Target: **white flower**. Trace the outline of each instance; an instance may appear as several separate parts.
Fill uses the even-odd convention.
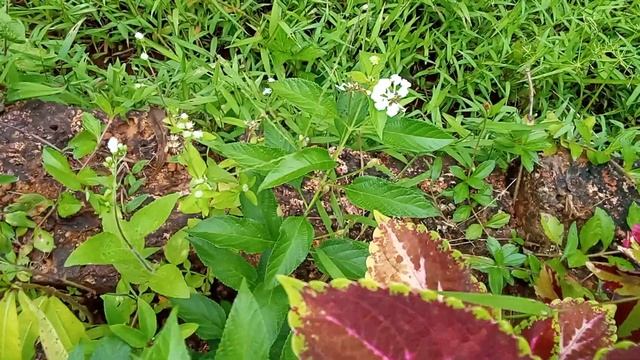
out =
[[[146,52],[142,52],[144,53],[141,53],[140,58],[145,61],[149,60],[149,57],[147,53]]]
[[[266,80],[270,83],[272,83],[276,81],[274,78],[270,77]]]
[[[347,87],[347,84],[345,83],[343,83],[339,85],[336,85],[336,89],[340,91],[345,91]]]
[[[194,125],[193,123],[194,122],[188,121],[184,123],[185,128],[190,130],[193,129]]]
[[[197,198],[203,198],[201,197],[205,194],[203,194],[203,191],[199,190],[198,190],[194,192],[194,197]]]
[[[135,35],[134,35],[137,40],[141,40],[145,37],[144,36],[142,33],[138,32],[136,32]]]
[[[186,127],[186,123],[182,122],[178,122],[177,124],[176,122],[176,127],[179,129],[185,129]]]
[[[120,145],[119,140],[115,137],[111,137],[108,141],[107,146],[109,150],[112,154],[116,154],[118,152],[119,146]]]
[[[183,112],[184,113],[181,113],[179,117],[181,117],[179,118],[185,120],[189,118],[189,115],[188,114]]]
[[[203,134],[203,131],[199,130],[195,130],[197,131],[193,131],[193,137],[194,139],[198,139],[202,138]]]
[[[390,78],[381,78],[372,90],[370,96],[374,103],[375,108],[380,111],[386,110],[387,115],[391,117],[396,116],[403,108],[399,103],[400,100],[408,95],[409,89],[411,87],[411,83],[394,73]]]
[[[182,132],[183,137],[188,138],[190,138],[192,135],[192,131],[189,131],[187,130]]]
[[[374,64],[374,66],[379,64],[380,58],[378,56],[374,55],[373,55],[369,57],[369,61],[370,61],[373,66]]]
[[[362,4],[361,10],[363,11],[367,11],[369,7],[369,6],[368,4],[364,4],[363,6]]]
[[[145,84],[139,83],[137,83],[133,85],[134,89],[139,89],[145,86],[143,85]]]
[[[272,89],[270,88],[264,88],[262,94],[265,96],[270,95],[272,93]]]
[[[249,187],[248,184],[243,184],[242,187],[242,191],[245,192],[249,191]]]

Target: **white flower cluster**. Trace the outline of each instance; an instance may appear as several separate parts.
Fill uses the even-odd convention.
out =
[[[381,78],[376,84],[373,89],[370,96],[374,103],[376,109],[381,111],[385,109],[388,116],[392,117],[398,114],[403,108],[398,101],[408,95],[409,89],[412,86],[410,82],[396,74],[395,74],[388,78]]]
[[[193,130],[194,126],[193,122],[189,120],[188,114],[182,112],[178,118],[176,125],[176,127],[182,131],[182,136],[185,138],[189,138],[198,139],[202,138],[203,134],[202,130]]]
[[[115,137],[111,137],[107,143],[107,147],[112,156],[105,157],[105,164],[104,162],[105,167],[112,168],[116,163],[114,158],[118,159],[126,155],[127,150],[127,146],[123,144]]]

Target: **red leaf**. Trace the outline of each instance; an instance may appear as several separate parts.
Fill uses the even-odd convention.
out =
[[[618,331],[618,337],[621,339],[628,340],[636,342],[640,342],[640,302],[637,300],[631,300],[623,302],[617,303],[615,316],[615,320]]]
[[[447,242],[438,238],[432,237],[424,226],[392,219],[386,218],[378,221],[379,225],[374,232],[372,241],[369,248],[370,255],[367,259],[367,276],[383,284],[389,284],[393,282],[404,283],[415,289],[425,289],[451,291],[482,292],[486,291],[483,284],[476,280],[458,252],[452,250]]]
[[[627,342],[623,342],[610,349],[603,350],[598,354],[602,357],[598,357],[598,359],[603,360],[636,360],[640,359],[640,345],[636,345]]]
[[[391,289],[379,288],[372,280],[361,280],[359,284],[342,280],[332,282],[332,286],[315,282],[307,284],[295,279],[281,277],[280,280],[289,295],[292,309],[289,315],[290,324],[294,332],[293,344],[294,350],[301,359],[452,359],[529,359],[529,350],[524,339],[513,336],[507,323],[494,321],[486,310],[478,307],[466,308],[457,300],[450,299],[440,302],[435,292],[430,291],[414,292],[405,285],[394,284]]]
[[[544,359],[548,359],[557,353],[560,360],[585,359],[592,359],[598,350],[613,345],[616,338],[616,329],[613,317],[614,308],[600,305],[580,299],[566,299],[562,301],[554,301],[550,306],[556,310],[553,316],[525,322],[520,326],[520,332],[529,342],[533,353]],[[558,339],[558,343],[553,339]]]
[[[636,271],[623,270],[614,265],[606,263],[592,262],[587,262],[586,264],[587,268],[597,276],[602,281],[615,283],[610,286],[616,294],[627,296],[636,296],[640,295],[640,272]]]
[[[544,264],[541,268],[538,278],[534,285],[534,287],[536,294],[540,299],[546,303],[549,303],[554,300],[561,298],[562,294],[562,289],[560,285],[555,271],[549,266]]]

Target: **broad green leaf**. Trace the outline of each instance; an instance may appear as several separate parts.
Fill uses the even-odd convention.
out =
[[[553,243],[557,245],[561,245],[563,240],[564,234],[564,225],[554,216],[550,214],[544,213],[540,213],[540,219],[541,225],[545,234]]]
[[[54,87],[43,83],[33,82],[15,82],[17,83],[12,83],[8,90],[6,98],[7,102],[13,102],[26,99],[37,98],[59,94],[64,92],[64,87]]]
[[[136,309],[136,302],[132,299],[124,295],[105,294],[101,296],[103,304],[103,310],[108,324],[111,325],[128,323],[131,316]]]
[[[180,195],[179,193],[173,193],[157,199],[136,212],[127,223],[127,229],[134,234],[134,236],[144,239],[148,235],[152,233],[162,226],[170,215]],[[142,242],[140,249],[144,244]]]
[[[476,223],[469,226],[468,226],[465,232],[465,235],[466,239],[471,240],[475,240],[481,237],[483,233],[483,229],[481,225]]]
[[[79,342],[87,338],[84,325],[64,303],[59,299],[55,297],[49,297],[45,303],[45,306],[41,307],[50,323],[51,323],[64,347],[69,351],[75,347]]]
[[[241,250],[252,253],[258,253],[263,251],[272,246],[273,242],[264,226],[257,222],[246,218],[242,218],[226,215],[224,216],[212,217],[201,221],[192,228],[187,231],[191,236],[200,238],[210,242],[217,247]]]
[[[614,222],[610,215],[608,214],[602,209],[598,207],[595,211],[595,216],[599,217],[600,227],[601,225],[600,237],[604,249],[607,249],[613,240],[615,235],[615,229],[616,227]]]
[[[346,278],[354,280],[359,279],[364,277],[366,272],[366,259],[369,255],[368,244],[364,242],[346,239],[324,240],[320,245],[313,250],[312,253],[317,265],[322,272],[334,278]]]
[[[219,339],[222,335],[226,319],[226,314],[223,308],[218,303],[203,295],[198,293],[194,293],[187,299],[180,299],[172,298],[171,303],[178,306],[178,317],[185,322],[194,323],[199,325],[196,333],[201,339],[206,340]]]
[[[296,78],[289,78],[271,83],[270,85],[274,93],[305,112],[324,121],[332,121],[337,115],[337,105],[330,92],[323,90],[320,86],[313,82],[307,80]]]
[[[143,348],[147,345],[148,340],[144,332],[140,330],[124,324],[109,325],[109,329],[118,337],[129,345],[134,348]]]
[[[416,153],[429,153],[440,149],[452,143],[455,139],[443,130],[423,121],[413,120],[397,117],[388,120],[384,128],[383,139],[383,144],[394,149],[408,151]]]
[[[267,338],[267,328],[259,305],[256,299],[247,286],[246,282],[243,282],[235,299],[227,320],[222,337],[216,353],[216,359],[221,360],[243,360],[266,359],[271,345]]]
[[[18,296],[19,298],[22,311],[29,311],[38,322],[39,334],[39,339],[47,359],[50,360],[67,360],[68,356],[68,352],[56,331],[56,330],[43,311],[21,291]],[[42,303],[43,306],[49,300],[46,299]]]
[[[81,190],[81,184],[76,175],[72,170],[65,156],[50,147],[44,147],[42,154],[44,168],[53,178],[70,189],[75,190]]]
[[[256,269],[252,266],[240,255],[231,250],[217,247],[211,241],[194,236],[189,238],[199,258],[206,266],[212,270],[214,276],[227,286],[237,290],[244,279],[249,284],[254,284],[257,278],[257,274]]]
[[[282,223],[279,236],[273,247],[267,264],[265,282],[273,286],[277,285],[276,275],[288,275],[303,262],[309,251],[314,234],[313,227],[305,217],[288,217]]]
[[[35,344],[39,334],[39,330],[38,321],[31,311],[24,310],[24,307],[18,316],[19,330],[19,342],[22,347],[22,357],[18,357],[18,359],[32,359],[35,354]]]
[[[0,359],[13,360],[21,360],[22,346],[19,335],[19,327],[17,310],[15,300],[15,291],[6,291],[0,303]],[[27,344],[27,346],[31,346],[31,344]]]
[[[150,305],[140,297],[138,299],[138,321],[140,329],[145,335],[148,341],[155,335],[157,329],[157,324],[156,315],[154,311]]]
[[[577,250],[579,240],[576,222],[574,220],[570,226],[568,231],[567,240],[564,251],[563,250],[562,260],[574,254]]]
[[[68,147],[72,150],[74,159],[79,159],[83,157],[92,153],[95,149],[97,145],[97,142],[94,136],[90,132],[85,130],[80,132],[73,137],[68,143]]]
[[[160,294],[168,297],[181,298],[189,298],[189,289],[180,270],[174,264],[165,264],[155,270],[149,281],[149,287]]]
[[[17,177],[12,175],[4,174],[0,174],[0,185],[3,185],[13,183],[18,181],[20,179]]]
[[[332,169],[336,164],[329,154],[327,150],[322,148],[313,147],[311,148],[306,148],[295,153],[285,156],[280,163],[268,173],[260,186],[258,190],[259,192],[291,181],[301,177],[312,171],[327,170]]]
[[[630,206],[628,210],[628,214],[626,220],[629,227],[630,228],[631,228],[636,224],[640,224],[640,205],[638,205],[638,203],[634,201]]]
[[[257,222],[265,225],[271,238],[277,238],[279,234],[279,230],[282,219],[278,214],[278,203],[272,190],[265,190],[257,193],[257,204],[252,203],[245,195],[245,191],[240,195],[240,199],[242,207],[242,212],[245,217],[257,221]]]
[[[245,170],[270,170],[287,154],[282,150],[261,145],[242,143],[237,142],[221,145],[218,150],[223,156],[236,162],[239,166]]]
[[[174,360],[186,360],[190,359],[188,349],[183,339],[180,328],[177,322],[177,314],[176,310],[172,310],[163,327],[156,337],[153,345],[148,351],[144,353],[143,359],[150,360],[157,360],[161,359]]]
[[[193,178],[200,179],[204,178],[204,177],[207,172],[207,166],[200,153],[189,141],[184,146],[184,151],[180,154],[179,159],[181,163],[185,164],[189,173]]]
[[[36,228],[33,233],[33,246],[40,251],[47,253],[51,252],[55,248],[53,237],[51,233],[41,228]]]
[[[57,211],[59,216],[65,218],[73,215],[77,213],[82,207],[82,202],[75,197],[72,193],[66,192],[62,192],[59,197],[57,207]]]
[[[501,211],[492,216],[485,225],[485,226],[490,228],[497,229],[501,228],[507,224],[510,220],[510,215]]]
[[[16,227],[21,227],[34,228],[37,224],[28,217],[28,214],[23,211],[14,211],[16,212],[11,212],[4,215],[4,221],[10,225]]]
[[[371,211],[376,210],[387,216],[409,217],[424,218],[438,216],[439,212],[430,201],[426,200],[422,192],[415,188],[406,188],[379,178],[368,176],[363,176],[358,178],[351,184],[345,188],[346,194],[350,202],[359,207]]]
[[[90,360],[105,360],[126,359],[130,359],[131,355],[131,348],[124,342],[117,337],[109,335],[100,339],[97,343],[94,351],[91,356]],[[81,358],[84,360],[84,356]]]
[[[483,179],[490,175],[493,170],[494,170],[495,166],[495,161],[493,160],[487,160],[476,167],[471,176],[472,177],[480,179]]]
[[[98,140],[101,136],[104,127],[101,121],[96,118],[95,116],[88,112],[84,112],[82,118],[83,128],[93,135],[94,139]]]
[[[188,258],[189,252],[189,243],[187,239],[187,234],[185,230],[180,230],[173,234],[166,243],[163,247],[163,252],[167,260],[174,265],[178,265],[183,263]]]

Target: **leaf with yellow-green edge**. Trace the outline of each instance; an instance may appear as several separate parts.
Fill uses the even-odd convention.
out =
[[[458,252],[452,250],[447,242],[430,234],[424,226],[384,217],[378,221],[378,227],[374,230],[373,239],[369,246],[369,256],[366,261],[367,267],[366,276],[384,284],[395,282],[404,283],[415,289],[425,289],[449,291],[486,292],[484,285],[476,280]]]
[[[84,326],[82,323],[60,299],[52,296],[48,298],[43,307],[41,307],[47,318],[55,330],[58,337],[67,351],[72,350],[82,339],[86,339],[87,337]]]
[[[29,311],[38,320],[39,338],[43,350],[48,360],[66,360],[68,357],[68,353],[64,346],[53,325],[48,319],[45,313],[32,301],[23,293],[21,291],[18,295],[22,311]],[[40,303],[40,306],[45,307],[49,299],[47,298]]]
[[[0,359],[12,360],[14,359],[21,360],[22,346],[19,335],[19,327],[17,310],[15,300],[15,291],[7,291],[0,302]]]
[[[453,358],[530,359],[528,346],[524,339],[514,336],[508,323],[494,320],[486,310],[479,307],[465,307],[459,300],[446,298],[439,302],[437,293],[430,291],[415,291],[403,284],[394,284],[387,288],[380,287],[375,281],[368,279],[354,282],[344,279],[334,280],[330,285],[318,282],[305,283],[293,278],[280,276],[279,280],[287,292],[291,308],[289,322],[293,332],[292,347],[297,356],[302,359],[335,359],[342,358],[365,359],[432,359]]]
[[[598,262],[587,262],[586,265],[589,270],[601,280],[604,281],[606,286],[610,288],[619,295],[628,296],[640,296],[640,272],[633,270],[625,270],[611,264]]]
[[[594,359],[597,360],[633,360],[640,359],[640,345],[638,345],[628,341],[624,341],[617,344],[612,347],[604,349],[599,350]]]
[[[611,346],[616,342],[616,328],[614,318],[615,307],[599,304],[595,302],[568,298],[564,300],[555,300],[550,305],[553,310],[553,315],[526,320],[517,328],[518,332],[528,340],[533,353],[545,359],[557,356],[561,359],[568,360],[592,359],[599,349]]]

